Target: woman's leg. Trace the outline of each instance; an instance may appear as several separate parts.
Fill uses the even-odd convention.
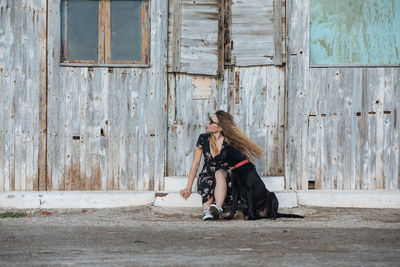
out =
[[[226,179],[227,175],[225,171],[221,170],[218,170],[215,174],[216,184],[214,192],[214,196],[216,203],[217,206],[222,207],[223,203],[224,203],[227,191],[227,186]],[[211,201],[210,205],[212,203]]]
[[[212,196],[207,202],[203,203],[203,209],[208,209],[209,207],[213,202],[214,198]]]

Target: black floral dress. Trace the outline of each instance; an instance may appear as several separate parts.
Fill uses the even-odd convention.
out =
[[[214,195],[214,191],[216,184],[215,174],[219,169],[224,170],[227,174],[227,181],[228,189],[227,196],[230,195],[231,181],[231,172],[230,168],[227,163],[219,163],[215,162],[210,150],[210,133],[204,133],[199,136],[196,146],[202,149],[202,152],[204,156],[204,164],[202,170],[199,174],[197,184],[197,188],[198,192],[202,197],[202,203],[206,202]],[[224,139],[221,149],[227,145],[226,141]]]

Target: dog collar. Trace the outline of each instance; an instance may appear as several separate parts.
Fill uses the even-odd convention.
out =
[[[247,160],[244,160],[236,164],[233,168],[234,169],[235,169],[249,162],[249,160],[245,159]]]

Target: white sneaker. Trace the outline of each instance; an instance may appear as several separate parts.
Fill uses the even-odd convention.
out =
[[[220,219],[221,217],[221,215],[223,211],[223,209],[215,204],[211,204],[209,208],[210,211],[213,216],[214,219]]]
[[[209,209],[205,209],[203,213],[203,221],[213,220],[213,216],[210,211]]]

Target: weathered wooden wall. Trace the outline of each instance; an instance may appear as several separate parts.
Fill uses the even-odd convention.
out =
[[[315,181],[316,189],[400,189],[400,163],[399,152],[400,134],[399,130],[400,68],[309,68],[309,0],[300,1],[290,0],[288,4],[288,27],[289,33],[287,79],[288,86],[287,107],[286,156],[285,169],[286,185],[287,189],[308,189],[308,181]]]
[[[40,53],[45,35],[45,14],[46,0],[22,1],[5,0],[0,2],[0,191],[25,190],[38,190],[39,123],[39,90],[43,75],[40,68],[45,60],[44,53]]]
[[[166,97],[167,31],[168,1],[156,0],[151,1],[151,40],[150,68],[59,67],[60,51],[60,17],[59,10],[60,0],[50,2],[49,11],[49,62],[48,115],[48,190],[157,190],[163,188],[166,148]]]
[[[167,125],[166,121],[167,97],[167,30],[168,2],[161,0],[151,0],[151,42],[150,68],[124,68],[60,66],[60,1],[33,0],[31,1],[0,1],[0,76],[1,92],[0,105],[0,191],[23,190],[155,190],[162,189],[165,170]],[[41,133],[47,133],[47,140],[40,142]],[[43,179],[38,179],[40,170],[44,170]],[[44,122],[43,129],[38,126]],[[41,157],[39,151],[44,151]]]
[[[297,1],[251,1],[247,5],[265,4],[266,8],[282,5],[281,22],[285,25],[285,4],[287,9],[288,40],[285,47],[286,31],[283,25],[279,36],[276,24],[273,32],[260,28],[260,34],[267,34],[268,47],[274,42],[273,59],[271,50],[259,50],[257,54],[250,48],[237,54],[242,62],[225,57],[225,66],[220,66],[223,56],[235,56],[235,40],[241,36],[253,36],[256,48],[257,33],[240,32],[245,28],[258,23],[248,12],[239,13],[243,1],[229,0],[225,6],[214,0],[189,1],[183,0],[169,0],[169,27],[167,27],[168,1],[151,0],[151,60],[149,68],[121,68],[60,66],[60,1],[32,0],[18,1],[2,0],[0,7],[0,191],[23,190],[162,190],[164,175],[188,175],[197,136],[204,131],[208,116],[220,108],[230,111],[241,128],[264,149],[266,156],[255,164],[262,175],[285,175],[287,189],[308,189],[309,181],[314,181],[317,189],[400,189],[399,131],[400,71],[398,67],[384,68],[309,68],[309,0]],[[225,8],[232,8],[228,29],[221,29],[223,19],[220,14]],[[234,41],[228,53],[221,48],[221,36]],[[270,63],[247,60],[260,55]],[[282,60],[275,60],[278,53],[282,53]],[[277,44],[282,44],[282,52],[277,51]],[[263,19],[272,20],[269,12]],[[279,65],[287,61],[287,65],[282,67],[268,64]],[[169,54],[167,71],[167,48]]]

